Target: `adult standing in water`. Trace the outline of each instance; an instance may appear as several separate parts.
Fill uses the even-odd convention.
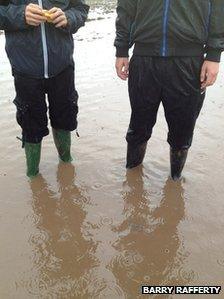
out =
[[[6,6],[0,6],[0,29],[5,29],[6,41],[6,51],[12,67],[12,73],[14,77],[16,96],[14,102],[17,108],[17,120],[22,129],[22,140],[26,155],[27,167],[27,176],[32,177],[37,175],[39,171],[39,167],[41,150],[41,144],[43,137],[49,134],[47,112],[47,105],[44,97],[48,95],[49,111],[50,119],[55,143],[60,159],[65,162],[70,162],[72,158],[70,154],[71,138],[71,132],[77,128],[78,98],[78,94],[75,88],[74,79],[74,67],[73,56],[74,44],[72,34],[76,33],[79,28],[84,25],[87,18],[89,7],[84,0],[65,0],[61,1],[51,0],[25,1],[9,0]]]
[[[116,32],[116,68],[118,76],[123,80],[129,79],[129,94],[132,111],[130,123],[126,138],[128,144],[127,153],[127,168],[132,168],[141,164],[144,158],[148,140],[150,139],[160,103],[164,106],[166,120],[168,124],[168,141],[170,145],[171,177],[175,180],[179,179],[186,161],[188,150],[191,146],[195,124],[203,104],[206,88],[214,84],[219,70],[220,55],[224,48],[224,9],[223,0],[118,0],[117,9]],[[134,44],[134,53],[129,64],[128,51]]]

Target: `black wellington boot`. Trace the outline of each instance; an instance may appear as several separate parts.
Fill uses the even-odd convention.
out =
[[[188,153],[188,149],[174,150],[171,147],[170,150],[170,158],[171,172],[171,176],[174,181],[176,181],[180,179],[181,178],[181,174],[185,164],[187,157]]]
[[[143,160],[145,156],[147,146],[147,142],[144,143],[136,146],[137,145],[132,145],[128,144],[127,149],[127,162],[126,167],[127,169],[131,169],[138,166],[138,165],[142,164]]]

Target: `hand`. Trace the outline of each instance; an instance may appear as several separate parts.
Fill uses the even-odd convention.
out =
[[[26,6],[25,13],[25,19],[27,24],[30,25],[35,26],[39,26],[41,23],[46,21],[46,17],[43,16],[43,14],[42,10],[38,5],[31,3],[30,4]]]
[[[67,18],[65,14],[60,8],[55,7],[53,8],[52,9],[48,11],[51,16],[52,23],[54,24],[56,28],[62,27],[66,27],[68,24],[68,22]]]
[[[122,79],[122,80],[126,80],[128,78],[129,68],[129,58],[123,57],[125,58],[119,57],[116,60],[116,65],[115,63],[116,70],[118,77]]]
[[[217,76],[219,72],[219,64],[218,62],[206,61],[203,64],[201,72],[201,88],[204,89],[209,86],[212,86],[215,82],[217,78]]]

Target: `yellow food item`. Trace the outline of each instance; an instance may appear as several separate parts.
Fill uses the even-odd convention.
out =
[[[51,15],[48,10],[43,10],[43,15],[47,18],[47,22],[51,23],[52,22],[52,18]]]

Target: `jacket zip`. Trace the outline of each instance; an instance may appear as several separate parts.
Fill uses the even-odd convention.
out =
[[[167,56],[167,35],[168,19],[168,14],[169,10],[170,0],[164,0],[164,9],[163,26],[163,36],[162,49],[161,53],[163,57]]]
[[[209,0],[208,5],[208,15],[206,27],[207,33],[207,37],[208,39],[209,29],[210,22],[211,12],[211,5],[212,5],[210,0]]]
[[[44,76],[47,80],[49,78],[48,69],[48,51],[46,37],[46,31],[45,24],[43,23],[41,23],[41,30],[42,46],[43,50],[44,66]],[[38,0],[38,3],[41,8],[43,8],[43,5],[42,0]]]
[[[130,29],[129,42],[129,47],[131,47],[133,45],[132,40],[133,33],[135,24],[135,23],[134,21],[131,25]]]

